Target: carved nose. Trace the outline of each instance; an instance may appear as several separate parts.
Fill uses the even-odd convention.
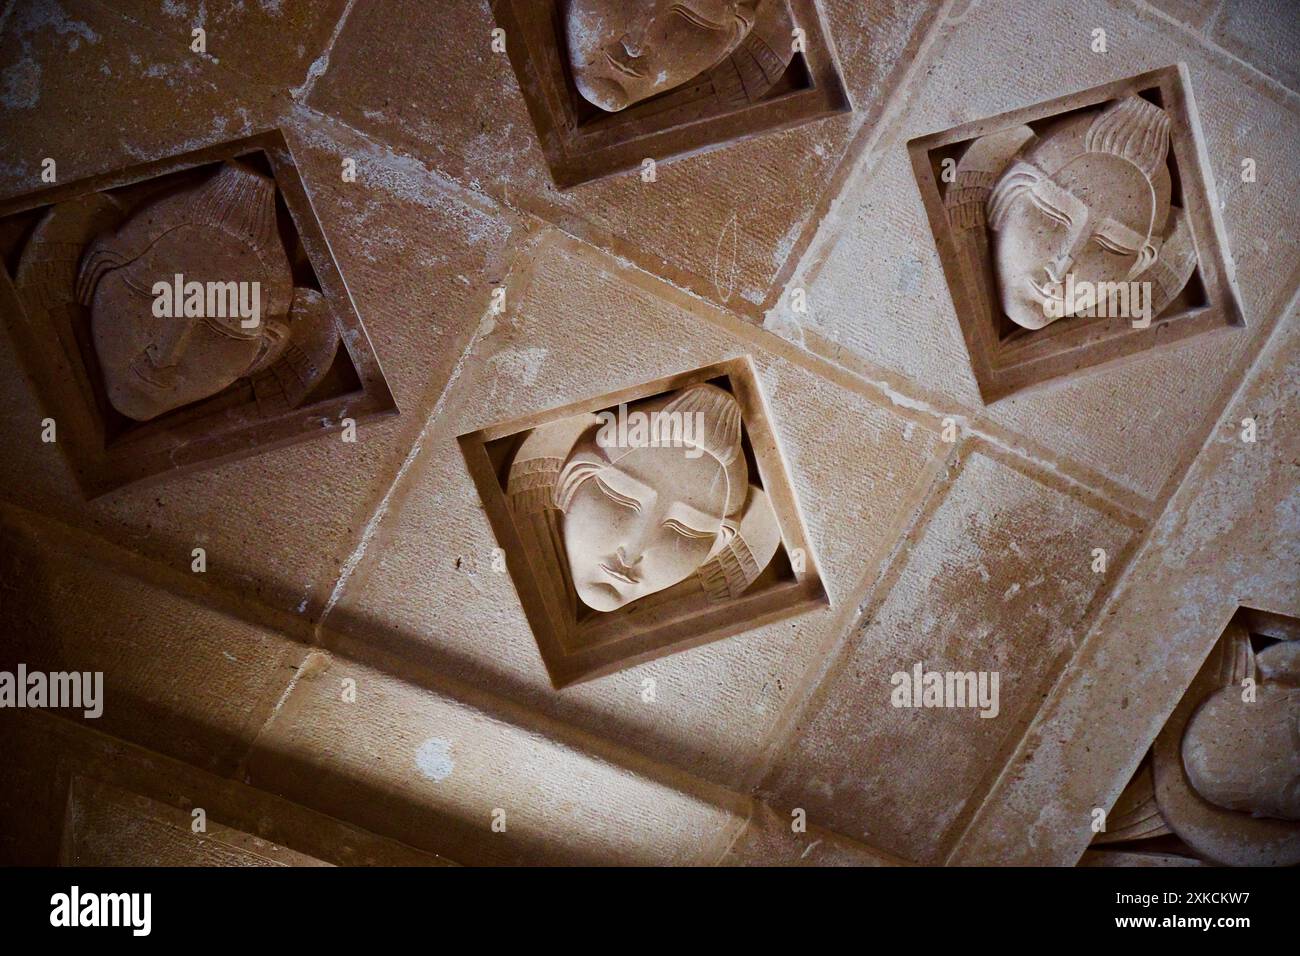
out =
[[[627,55],[632,58],[637,58],[641,56],[643,51],[640,40],[629,33],[625,33],[619,41]]]
[[[636,577],[635,571],[642,560],[644,554],[637,554],[634,560],[628,561],[627,552],[625,546],[619,546],[616,550],[616,558],[620,566],[619,570],[626,573],[632,577]]]
[[[1048,262],[1044,268],[1050,284],[1061,284],[1073,264],[1073,257],[1067,254]]]
[[[147,345],[145,351],[148,358],[155,368],[162,369],[174,367],[178,362],[193,329],[193,322],[171,320],[166,323],[157,339]]]

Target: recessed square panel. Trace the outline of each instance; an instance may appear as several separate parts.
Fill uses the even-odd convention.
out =
[[[398,411],[281,134],[274,131],[36,193],[0,204],[0,250],[5,266],[0,295],[10,331],[52,426],[31,425],[63,449],[87,498],[131,484],[189,472],[339,429],[346,424]]]
[[[754,372],[748,359],[736,359],[500,424],[459,437],[460,444],[553,684],[558,688],[828,604]]]
[[[1124,862],[1135,857],[1246,866],[1300,865],[1300,619],[1243,607],[1233,618],[1156,739],[1139,768],[1109,814],[1106,830],[1093,839],[1094,863]]]
[[[1185,66],[1173,66],[909,141],[912,164],[982,397],[988,403],[1023,389],[1206,332],[1245,326]]]
[[[663,159],[715,147],[852,109],[813,0],[743,0],[720,3],[623,3],[618,0],[494,0],[493,9],[555,184],[563,188]]]

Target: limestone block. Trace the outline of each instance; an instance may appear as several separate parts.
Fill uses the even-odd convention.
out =
[[[95,545],[41,521],[31,522],[6,512],[0,527],[4,542],[0,583],[6,596],[0,607],[5,635],[3,670],[14,674],[20,662],[30,671],[102,672],[102,716],[85,718],[84,710],[59,710],[61,715],[220,773],[232,773],[295,671],[304,651],[287,639],[201,606],[158,586],[150,585],[104,565]]]
[[[86,777],[74,777],[68,800],[61,857],[64,866],[198,866],[213,867],[324,866],[328,864],[307,855],[271,843],[204,817],[202,832],[195,832],[191,813]]]
[[[792,315],[785,300],[767,316],[773,328],[843,362],[857,360],[876,375],[904,376],[938,402],[956,402],[978,411],[982,406],[904,145],[909,139],[1180,61],[1188,63],[1203,142],[1233,257],[1245,315],[1245,334],[1199,337],[1112,369],[1105,368],[998,401],[982,412],[988,419],[1094,471],[1150,501],[1159,501],[1189,462],[1217,406],[1226,398],[1293,291],[1300,262],[1298,209],[1287,193],[1300,170],[1293,144],[1300,132],[1300,110],[1292,98],[1247,68],[1204,49],[1190,32],[1174,29],[1154,12],[1099,3],[1054,4],[1050,29],[1040,30],[1036,20],[1019,23],[1017,5],[997,2],[972,4],[931,49],[899,115],[844,189],[838,216],[827,220],[790,286],[804,287],[809,305],[808,316]],[[1109,54],[1091,52],[1091,30],[1106,28]],[[1256,182],[1242,182],[1244,158],[1256,160]],[[1022,62],[1028,44],[1038,51],[1025,71],[1005,66]]]
[[[474,708],[352,662],[316,655],[259,741],[248,768],[249,782],[420,848],[433,850],[468,864],[685,864],[693,861],[710,839],[732,822],[728,812],[674,788],[557,743],[542,734],[497,720]],[[345,699],[345,681],[354,681],[355,701]]]
[[[1114,576],[1134,532],[1093,502],[1038,483],[1005,462],[977,451],[969,454],[906,557],[882,603],[870,605],[856,627],[845,655],[817,688],[761,789],[776,807],[806,809],[808,821],[915,862],[940,863],[1075,647],[1079,628]],[[952,707],[961,700],[953,694],[942,709],[925,699],[898,699],[899,674],[910,678],[919,663],[925,672],[986,672],[984,706]],[[1094,548],[1104,548],[1111,562],[1104,573],[1093,572]]]
[[[256,85],[217,58],[194,54],[184,36],[165,37],[125,20],[104,5],[84,0],[15,4],[0,33],[0,113],[6,132],[6,158],[0,170],[0,195],[9,198],[41,187],[42,160],[54,158],[59,182],[63,183],[259,132],[282,104],[274,90]]]
[[[1294,409],[1300,394],[1300,330],[1293,311],[1276,333],[1237,399],[1223,411],[1212,437],[1131,565],[1124,583],[1081,648],[1056,692],[1048,699],[1015,758],[1016,772],[998,782],[953,858],[956,863],[1073,863],[1092,837],[1092,809],[1111,807],[1240,605],[1295,617],[1300,615],[1300,558],[1294,452],[1299,440]],[[1249,416],[1257,422],[1257,442],[1243,442],[1241,421]]]
[[[441,6],[436,17],[418,0],[381,5],[359,4],[351,11],[308,103],[464,182],[565,227],[717,301],[748,310],[765,300],[776,276],[803,235],[858,130],[877,120],[894,80],[901,74],[938,11],[938,3],[833,3],[825,15],[856,112],[660,165],[655,183],[641,183],[639,172],[560,193],[553,185],[507,55],[491,52],[493,21],[487,3]],[[394,22],[411,24],[395,36]],[[470,100],[478,105],[471,111],[460,107]]]
[[[335,29],[348,5],[346,0],[277,0],[274,4],[241,0],[181,0],[177,2],[154,0],[108,0],[106,5],[145,28],[159,34],[167,45],[192,46],[194,28],[204,29],[206,54],[254,81],[270,86],[295,87],[301,85],[320,56],[326,56]]]
[[[855,604],[931,482],[936,461],[952,448],[909,412],[846,387],[847,379],[827,367],[810,369],[793,349],[770,353],[763,343],[784,344],[717,315],[653,279],[551,233],[533,250],[530,283],[506,290],[508,310],[476,341],[440,416],[422,441],[421,454],[395,491],[384,519],[325,623],[329,631],[354,635],[348,653],[361,653],[367,644],[399,650],[447,675],[477,684],[712,779],[735,781],[756,758],[768,730],[847,623],[836,613]],[[547,410],[579,396],[596,396],[746,354],[752,359],[832,608],[723,640],[555,694],[508,576],[491,570],[495,539],[455,442],[458,436],[503,419]],[[600,336],[573,334],[573,316],[600,328]],[[654,703],[644,699],[647,679],[654,682]]]
[[[1217,15],[1210,21],[1207,31],[1210,39],[1250,63],[1293,91],[1300,90],[1300,68],[1296,61],[1296,50],[1300,40],[1300,20],[1295,15],[1295,10],[1282,0],[1235,0],[1220,5]]]
[[[75,723],[47,711],[6,709],[0,713],[0,754],[3,758],[5,787],[0,788],[0,860],[9,865],[55,865],[75,837],[69,803],[77,782],[84,815],[95,816],[101,795],[112,804],[99,820],[109,826],[94,828],[95,848],[105,865],[120,865],[151,850],[147,842],[123,846],[115,825],[103,816],[125,818],[129,825],[143,825],[162,834],[170,847],[191,858],[198,849],[194,810],[203,809],[209,832],[221,830],[222,846],[215,848],[246,859],[250,849],[262,859],[270,847],[281,848],[272,855],[282,863],[311,858],[339,865],[450,866],[450,861],[382,837],[236,781],[224,778],[92,729],[88,722]]]
[[[192,548],[204,547],[210,574],[234,590],[251,591],[268,604],[314,616],[323,605],[376,503],[383,495],[480,316],[516,224],[498,218],[480,201],[471,206],[379,148],[350,133],[306,116],[286,127],[303,182],[329,243],[312,254],[336,258],[344,278],[333,294],[356,305],[405,419],[359,424],[355,444],[334,433],[303,445],[265,452],[256,463],[233,462],[202,475],[178,478],[149,488],[128,489],[88,504],[81,500],[58,444],[42,442],[42,420],[49,411],[37,404],[18,367],[7,334],[0,346],[0,359],[12,370],[2,378],[5,398],[0,424],[11,452],[1,464],[7,499],[96,532],[173,567],[188,567]],[[341,175],[344,158],[359,162],[359,182],[345,182]]]
[[[889,866],[902,865],[903,861],[847,839],[838,834],[811,825],[799,832],[791,828],[796,818],[777,813],[765,804],[759,803],[743,831],[731,845],[718,864],[726,866],[804,866],[827,867]]]

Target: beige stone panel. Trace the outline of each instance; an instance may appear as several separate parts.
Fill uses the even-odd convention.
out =
[[[163,45],[190,49],[193,28],[204,29],[208,56],[260,83],[278,87],[296,87],[307,79],[309,69],[327,50],[337,24],[349,3],[344,0],[159,0],[104,0],[105,4],[141,26],[159,35]]]
[[[732,819],[726,811],[633,772],[573,750],[540,733],[503,722],[469,706],[352,662],[317,653],[260,740],[248,766],[248,778],[255,785],[418,847],[442,853],[468,864],[686,864]],[[344,680],[355,680],[356,702],[344,700]],[[494,811],[504,811],[504,831],[493,832]]]
[[[14,3],[0,33],[0,125],[5,131],[5,151],[0,163],[0,196],[11,197],[41,188],[42,159],[55,158],[59,184],[247,135],[271,125],[269,118],[289,97],[252,84],[225,65],[190,52],[188,43],[175,42],[130,22],[92,0],[42,0],[35,3]]]
[[[905,377],[941,403],[959,402],[1065,458],[1098,472],[1149,500],[1157,500],[1192,455],[1208,422],[1295,287],[1300,263],[1300,207],[1291,199],[1300,168],[1294,144],[1300,136],[1300,103],[1252,71],[1204,49],[1190,32],[1176,29],[1151,10],[1097,2],[1053,4],[1026,22],[1017,3],[972,3],[964,19],[935,43],[901,114],[845,188],[836,218],[827,220],[793,284],[806,286],[810,312],[806,317],[791,315],[786,301],[768,315],[770,325],[797,340],[802,331],[791,322],[804,318],[810,344],[830,355],[845,350],[888,375]],[[1246,315],[1247,329],[1200,336],[1166,349],[1153,349],[1125,365],[1105,367],[982,407],[906,149],[909,139],[1180,61],[1187,63]],[[1091,29],[1106,28],[1110,54],[1090,52]],[[1255,157],[1259,173],[1256,183],[1242,183],[1240,159]],[[1036,25],[1051,20],[1051,30],[1039,31]]]
[[[1193,29],[1202,29],[1224,0],[1146,0],[1154,7],[1161,10],[1181,23]]]
[[[1004,463],[978,452],[970,453],[913,545],[882,603],[868,607],[845,657],[819,686],[789,740],[780,747],[763,791],[778,808],[805,808],[810,822],[916,862],[940,863],[965,814],[973,808],[1073,648],[1090,606],[1115,572],[1133,532],[1078,497],[1037,482]],[[891,706],[892,674],[911,671],[919,661],[926,671],[982,671],[999,673],[998,713],[982,718],[978,709],[898,708]],[[1104,575],[1092,572],[1092,548],[1104,548],[1112,565]]]
[[[194,832],[195,819],[189,813],[140,795],[81,777],[75,777],[69,797],[67,817],[64,825],[62,862],[71,866],[259,867],[276,866],[325,866],[330,864],[263,840],[204,817],[202,832]]]
[[[1300,446],[1300,324],[1293,306],[1237,397],[1220,416],[1218,424],[1100,618],[1014,757],[1015,771],[995,786],[952,859],[962,863],[1070,864],[1078,860],[1091,839],[1091,808],[1112,806],[1239,605],[1294,616],[1300,613],[1300,479],[1295,452]],[[1258,440],[1253,445],[1241,441],[1241,421],[1248,416],[1258,421]]]
[[[1300,91],[1300,17],[1294,5],[1287,0],[1225,0],[1209,27],[1208,34],[1211,40],[1243,59],[1294,91]]]
[[[842,0],[826,5],[825,14],[856,112],[658,166],[656,183],[642,184],[637,171],[560,193],[552,184],[507,56],[490,52],[490,32],[495,25],[486,3],[440,5],[435,12],[420,0],[382,4],[358,4],[349,15],[308,103],[429,163],[461,181],[542,216],[712,298],[746,309],[761,303],[805,229],[861,124],[874,122],[894,81],[906,66],[941,4],[900,0],[862,4]]]
[[[303,108],[288,113],[282,127],[330,248],[404,415],[415,418],[426,414],[486,309],[492,289],[506,278],[513,256],[512,239],[528,231],[528,222],[508,209],[454,184],[415,161],[395,153],[338,122]],[[343,161],[355,161],[356,182],[343,180]]]
[[[848,609],[909,519],[915,501],[928,485],[940,444],[935,433],[893,409],[885,408],[765,347],[767,343],[790,353],[782,341],[739,323],[715,324],[712,312],[581,244],[549,234],[538,244],[530,285],[508,291],[512,309],[475,343],[459,373],[445,410],[422,441],[420,457],[397,490],[386,517],[326,626],[413,656],[441,673],[475,683],[711,779],[734,783],[755,758],[763,739],[798,688],[802,676],[846,626]],[[509,576],[490,570],[496,543],[456,444],[456,437],[487,425],[741,355],[752,356],[832,607],[680,653],[559,692],[552,690]],[[642,700],[647,678],[655,682],[655,703]]]
[[[7,636],[2,652],[4,669],[14,674],[20,662],[30,671],[102,672],[102,716],[86,719],[82,710],[59,709],[61,715],[217,772],[232,773],[297,668],[304,652],[299,645],[101,565],[105,559],[84,536],[66,534],[49,523],[28,521],[10,512],[0,518],[0,591],[0,628]]]
[[[745,828],[717,863],[724,866],[799,866],[830,867],[889,866],[902,865],[903,861],[815,826],[808,826],[805,833],[792,830],[792,816],[778,813],[764,803],[758,803]]]
[[[205,547],[211,578],[276,607],[315,616],[330,593],[376,503],[386,491],[487,304],[492,284],[505,274],[508,244],[519,225],[485,200],[464,193],[336,123],[302,110],[286,119],[284,131],[330,248],[310,251],[315,257],[335,256],[347,287],[333,291],[341,302],[350,299],[360,313],[403,415],[360,425],[356,444],[345,443],[337,433],[154,485],[124,489],[90,503],[84,502],[58,446],[40,441],[43,414],[16,364],[8,334],[1,331],[0,434],[10,452],[0,462],[0,497],[89,530],[175,568],[188,568],[193,547]],[[342,181],[344,158],[357,160],[357,182]]]
[[[0,863],[7,865],[56,865],[63,852],[69,798],[74,780],[132,794],[154,806],[154,815],[181,815],[192,823],[191,811],[199,806],[207,812],[210,833],[218,826],[229,832],[225,839],[247,847],[249,840],[291,849],[284,851],[341,865],[444,866],[451,862],[382,837],[239,782],[224,778],[91,729],[90,722],[74,722],[45,711],[0,709],[0,715],[0,823]]]

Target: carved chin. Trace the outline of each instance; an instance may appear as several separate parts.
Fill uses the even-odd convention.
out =
[[[585,605],[598,612],[607,612],[616,610],[629,602],[611,585],[598,582],[587,582],[577,588],[580,599]]]
[[[583,97],[597,107],[608,112],[618,112],[630,104],[630,97],[620,84],[613,79],[604,76],[594,75],[586,70],[575,76],[575,84]]]
[[[1009,292],[1002,295],[1002,307],[1009,318],[1019,326],[1032,330],[1040,329],[1062,317],[1048,312],[1041,299],[1024,294]]]
[[[163,396],[152,393],[144,389],[118,383],[108,385],[107,390],[109,401],[116,410],[123,415],[136,421],[145,422],[173,408],[175,404]]]

